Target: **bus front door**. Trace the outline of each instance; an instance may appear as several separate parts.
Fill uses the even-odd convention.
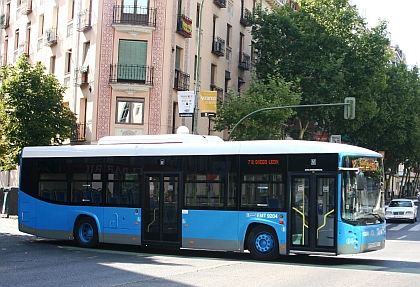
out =
[[[176,245],[180,245],[180,227],[179,220],[180,216],[179,211],[179,181],[180,175],[178,174],[154,173],[145,173],[145,204],[143,209],[142,224],[143,244]]]
[[[291,187],[291,195],[289,239],[290,252],[303,253],[321,253],[336,254],[336,248],[337,244],[336,239],[336,198],[337,194],[336,185],[336,175],[314,174],[308,175],[292,174],[290,179]]]

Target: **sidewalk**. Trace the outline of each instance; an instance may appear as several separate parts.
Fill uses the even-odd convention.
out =
[[[34,236],[24,233],[20,232],[18,229],[18,223],[17,216],[11,216],[8,218],[7,219],[6,215],[1,214],[0,217],[0,239],[3,234],[23,235]]]

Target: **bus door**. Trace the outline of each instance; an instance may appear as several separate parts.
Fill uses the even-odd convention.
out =
[[[336,175],[316,174],[292,174],[290,178],[291,201],[289,222],[290,226],[289,231],[290,252],[296,251],[306,253],[315,252],[326,253],[336,253],[337,240],[336,239],[337,214],[336,201],[337,194],[336,185]]]
[[[142,225],[143,243],[148,244],[180,244],[180,226],[179,222],[180,214],[179,186],[180,174],[176,173],[166,174],[168,173],[145,173],[145,196],[142,220]]]

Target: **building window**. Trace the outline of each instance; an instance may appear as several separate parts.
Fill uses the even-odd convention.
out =
[[[227,25],[226,43],[226,46],[230,47],[231,40],[232,30],[232,26],[228,24]]]
[[[50,73],[52,74],[56,73],[55,72],[56,56],[52,56],[50,59]]]
[[[210,73],[211,78],[210,81],[211,85],[215,85],[216,80],[217,66],[213,64],[211,64],[211,75]]]
[[[196,28],[199,28],[200,16],[200,4],[197,3],[196,19]]]
[[[14,46],[14,50],[18,50],[19,44],[19,30],[18,28],[15,32]]]
[[[43,14],[39,16],[38,29],[38,37],[42,37],[44,32],[44,14]]]
[[[116,123],[137,124],[143,124],[144,120],[144,99],[126,98],[117,98],[117,110]]]
[[[181,48],[177,46],[176,48],[175,61],[175,69],[178,70],[182,70],[181,67],[182,50]]]
[[[65,74],[69,74],[71,71],[71,65],[72,55],[72,51],[71,49],[66,52],[65,61]]]
[[[68,21],[70,21],[74,19],[74,12],[75,2],[76,1],[72,0],[70,1],[69,2],[69,8]]]

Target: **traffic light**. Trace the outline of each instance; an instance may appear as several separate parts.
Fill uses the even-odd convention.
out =
[[[344,103],[345,103],[344,108],[344,119],[354,119],[355,117],[355,107],[356,101],[354,97],[346,97]]]

